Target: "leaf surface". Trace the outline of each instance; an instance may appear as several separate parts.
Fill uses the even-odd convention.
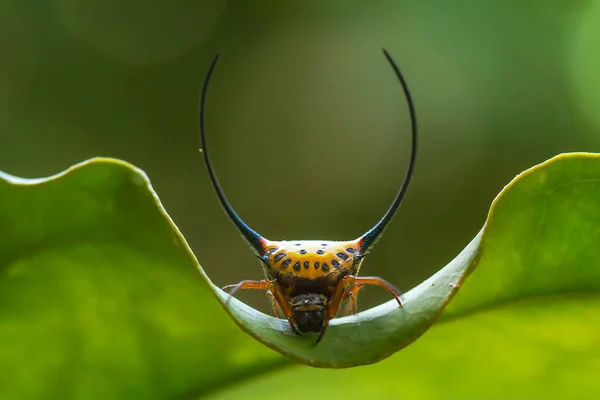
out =
[[[56,397],[108,398],[112,397],[191,398],[223,388],[246,377],[277,371],[266,378],[230,389],[264,395],[264,387],[307,378],[319,393],[344,393],[340,386],[355,370],[325,371],[296,366],[278,371],[286,361],[243,334],[221,308],[228,295],[212,285],[161,205],[143,171],[113,159],[92,159],[50,178],[27,180],[0,173],[0,263],[3,273],[0,279],[0,371],[8,384],[0,385],[1,398]],[[437,398],[449,393],[467,393],[464,378],[477,373],[478,383],[467,387],[480,396],[486,382],[526,380],[533,394],[537,383],[588,382],[587,368],[600,365],[600,319],[598,315],[600,276],[597,241],[600,236],[600,157],[591,153],[562,154],[521,174],[495,199],[485,226],[456,258],[429,279],[404,295],[404,308],[399,308],[393,300],[354,316],[335,319],[323,341],[315,347],[313,335],[295,337],[285,321],[260,313],[233,298],[227,309],[235,322],[252,336],[297,362],[322,367],[345,367],[373,363],[390,356],[419,337],[435,322],[454,294],[458,293],[434,330],[412,346],[381,363],[362,368],[365,389],[369,378],[382,394],[409,393]],[[500,376],[483,373],[485,364],[520,360]],[[451,363],[461,363],[465,371],[451,370]],[[572,374],[559,369],[560,365],[573,365]],[[519,363],[530,364],[524,376]],[[327,379],[312,377],[326,372]]]

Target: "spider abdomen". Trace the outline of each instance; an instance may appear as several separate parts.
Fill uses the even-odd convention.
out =
[[[269,266],[276,275],[300,278],[311,280],[328,277],[329,279],[355,273],[357,265],[355,256],[359,250],[359,240],[345,242],[335,241],[321,241],[311,240],[309,241],[269,241],[265,245]]]

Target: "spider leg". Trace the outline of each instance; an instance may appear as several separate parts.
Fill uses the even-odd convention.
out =
[[[350,287],[348,292],[352,293],[354,287],[360,285],[359,288],[367,284],[379,286],[387,290],[394,298],[398,303],[400,307],[403,307],[399,297],[401,293],[396,287],[379,277],[358,277],[351,275],[347,275],[339,281],[334,294],[328,306],[321,331],[316,343],[320,342],[329,324],[329,321],[335,317],[339,309],[340,304],[345,297],[355,296],[355,294],[349,294],[346,296],[347,288]]]
[[[357,299],[359,292],[363,285],[364,284],[354,284],[351,288],[346,291],[342,299],[343,303],[346,299],[350,299],[344,310],[343,315],[351,315],[356,314],[357,310]]]
[[[279,309],[278,304],[273,294],[269,289],[266,293],[267,297],[272,301],[272,304],[273,310],[277,318],[281,318],[280,307]]]
[[[320,333],[315,343],[319,343],[323,337],[329,324],[329,321],[335,317],[339,309],[341,303],[344,298],[348,288],[352,286],[352,280],[347,279],[348,275],[339,281],[336,287],[336,289],[329,303],[325,312],[323,325]]]
[[[233,297],[236,292],[241,289],[269,289],[273,282],[266,280],[257,281],[253,280],[243,280],[237,284],[224,286],[221,290],[228,291],[229,289],[233,289],[229,293],[229,297],[227,303],[230,301],[231,297]]]
[[[272,284],[269,289],[278,305],[288,321],[290,328],[295,335],[301,335],[296,328],[295,323],[296,323],[294,314],[291,306],[278,285]]]
[[[379,277],[363,277],[347,276],[343,279],[347,279],[355,283],[363,285],[367,284],[379,286],[383,288],[391,294],[398,303],[400,307],[404,307],[400,299],[401,294],[400,290],[390,283]]]
[[[226,290],[231,289],[230,296],[226,302],[226,306],[227,306],[232,296],[240,289],[266,289],[272,294],[275,300],[286,317],[292,331],[298,335],[300,334],[295,327],[295,319],[292,308],[279,288],[279,286],[275,285],[273,281],[267,280],[256,281],[254,280],[244,280],[235,285],[227,285],[221,289]]]

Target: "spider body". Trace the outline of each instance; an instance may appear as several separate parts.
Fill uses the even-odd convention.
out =
[[[306,280],[310,281],[319,279],[334,285],[342,277],[349,274],[356,275],[360,266],[360,261],[357,257],[359,250],[358,241],[341,242],[331,241],[266,241],[265,246],[266,252],[264,260],[269,271],[280,283]],[[293,292],[287,292],[283,291],[286,295]]]
[[[218,182],[209,158],[204,129],[204,118],[205,102],[209,81],[219,56],[215,57],[206,76],[201,98],[200,132],[204,158],[211,181],[223,209],[255,252],[262,264],[265,275],[265,279],[259,281],[251,280],[242,281],[235,285],[227,285],[224,290],[231,289],[230,296],[240,289],[259,289],[266,290],[268,296],[272,298],[274,311],[277,316],[284,315],[294,333],[319,332],[317,343],[321,340],[331,320],[337,315],[341,304],[348,299],[348,310],[356,313],[356,299],[361,288],[365,285],[377,285],[387,290],[402,308],[400,293],[393,285],[378,277],[357,277],[364,257],[382,234],[398,208],[407,189],[415,163],[417,130],[414,107],[405,80],[389,55],[384,49],[384,54],[394,70],[401,84],[408,101],[412,125],[412,143],[410,164],[404,180],[392,204],[378,223],[357,239],[349,241],[272,241],[263,237],[246,225],[229,204]]]
[[[316,241],[268,241],[265,245],[266,253],[264,260],[267,276],[271,276],[273,281],[277,283],[284,296],[290,303],[294,317],[295,323],[301,332],[319,332],[323,329],[324,315],[327,311],[327,304],[331,303],[337,288],[343,278],[350,275],[356,275],[359,271],[362,258],[357,257],[359,249],[358,241],[341,242],[335,241]],[[274,303],[275,310],[278,305]]]

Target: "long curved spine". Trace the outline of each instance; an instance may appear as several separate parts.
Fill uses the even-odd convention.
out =
[[[367,252],[375,243],[379,239],[389,223],[393,218],[401,203],[407,190],[413,174],[416,159],[417,147],[417,125],[415,107],[407,84],[403,76],[398,67],[387,51],[383,48],[383,53],[393,69],[402,86],[408,105],[411,120],[412,140],[411,154],[407,171],[402,184],[393,202],[379,222],[360,237],[361,242],[359,255],[365,255]]]
[[[217,53],[210,66],[205,78],[201,95],[200,114],[200,134],[203,157],[213,186],[220,202],[225,212],[235,225],[245,239],[255,251],[258,256],[264,256],[263,238],[257,232],[252,229],[242,220],[229,203],[219,183],[210,160],[205,134],[205,106],[207,93],[211,77],[221,53]]]

